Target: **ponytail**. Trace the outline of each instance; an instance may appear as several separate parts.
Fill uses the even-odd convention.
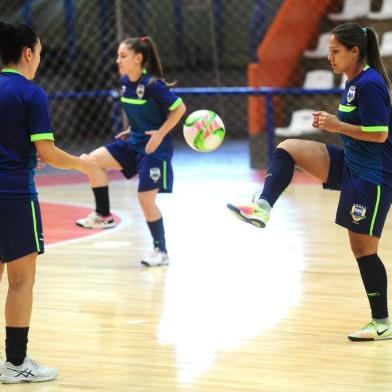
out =
[[[359,61],[367,62],[371,67],[380,73],[384,80],[391,96],[392,90],[392,84],[381,58],[376,34],[370,27],[362,28],[358,23],[349,22],[340,25],[334,28],[331,33],[335,36],[338,41],[347,48],[351,49],[356,46],[359,48]]]
[[[21,57],[23,48],[29,48],[33,51],[38,41],[38,37],[35,31],[30,28],[29,26],[21,24],[15,25],[0,20],[0,55],[3,65],[15,64],[18,63]]]
[[[143,70],[152,75],[154,78],[162,80],[167,86],[171,87],[175,85],[175,82],[167,82],[165,79],[162,64],[159,55],[157,47],[151,37],[147,36],[144,36],[139,38],[129,38],[122,41],[128,48],[136,53],[141,53],[143,57],[142,66]]]
[[[390,95],[392,92],[392,84],[387,71],[382,61],[377,40],[377,37],[373,29],[369,28],[366,28],[367,44],[366,53],[367,63],[373,68],[379,72],[387,85]]]

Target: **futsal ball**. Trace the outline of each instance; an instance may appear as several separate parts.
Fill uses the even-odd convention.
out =
[[[193,149],[200,152],[209,152],[214,150],[220,146],[224,139],[225,133],[225,127],[221,118],[215,113],[209,110],[199,110],[190,114],[185,120],[183,130],[184,137],[188,145]]]

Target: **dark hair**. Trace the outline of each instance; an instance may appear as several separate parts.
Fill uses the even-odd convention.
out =
[[[159,56],[157,47],[150,36],[144,36],[139,38],[128,38],[122,41],[128,48],[136,53],[141,53],[143,57],[142,66],[146,71],[154,77],[161,80],[168,86],[173,86],[175,82],[170,83],[165,80],[163,70],[162,64]]]
[[[376,33],[370,27],[362,28],[359,24],[348,22],[340,25],[334,28],[331,33],[335,36],[338,41],[347,48],[350,49],[356,46],[359,48],[359,61],[366,61],[369,65],[380,73],[387,85],[390,95],[392,91],[392,84],[385,67],[381,59]]]
[[[23,48],[30,48],[33,52],[38,40],[38,35],[33,29],[26,25],[22,24],[16,25],[2,21],[0,21],[0,56],[4,65],[15,64],[19,62],[22,54]]]

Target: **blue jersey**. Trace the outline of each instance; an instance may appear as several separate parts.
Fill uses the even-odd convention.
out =
[[[145,134],[145,131],[158,130],[167,119],[168,112],[174,110],[181,104],[182,100],[169,90],[163,81],[155,79],[150,75],[142,75],[138,81],[134,82],[130,81],[127,75],[121,78],[121,82],[123,89],[123,93],[121,100],[124,109],[127,115],[131,130],[130,142],[132,143],[134,149],[140,154],[145,154],[145,148],[150,136]],[[149,155],[163,160],[171,158],[173,151],[173,146],[171,134],[170,133],[165,136],[160,145],[155,152]]]
[[[36,163],[36,151],[33,142],[39,140],[53,140],[53,135],[49,112],[48,100],[44,91],[15,70],[9,69],[3,69],[0,73],[0,198],[25,199],[37,199],[37,194],[34,182],[34,175]]]
[[[363,132],[387,132],[392,129],[392,116],[390,96],[385,82],[380,74],[368,66],[364,66],[366,67],[354,78],[346,83],[345,89],[339,107],[338,118],[344,122],[360,126]],[[382,184],[392,189],[392,144],[391,135],[389,132],[388,139],[383,143],[363,141],[342,135],[343,143],[344,141],[345,162],[351,171],[358,177],[375,184]]]

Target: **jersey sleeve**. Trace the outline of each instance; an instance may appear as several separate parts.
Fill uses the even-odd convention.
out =
[[[388,132],[390,109],[389,93],[378,84],[373,82],[368,82],[361,89],[359,97],[359,111],[361,123],[361,130],[364,132]]]
[[[168,111],[172,111],[178,108],[182,104],[183,100],[167,88],[167,86],[160,80],[155,80],[149,87],[149,92],[151,96],[155,99]]]
[[[28,129],[30,133],[30,139],[32,142],[42,140],[54,140],[54,137],[51,122],[48,99],[46,93],[42,89],[38,88],[33,93],[30,100],[30,110],[28,120]]]

